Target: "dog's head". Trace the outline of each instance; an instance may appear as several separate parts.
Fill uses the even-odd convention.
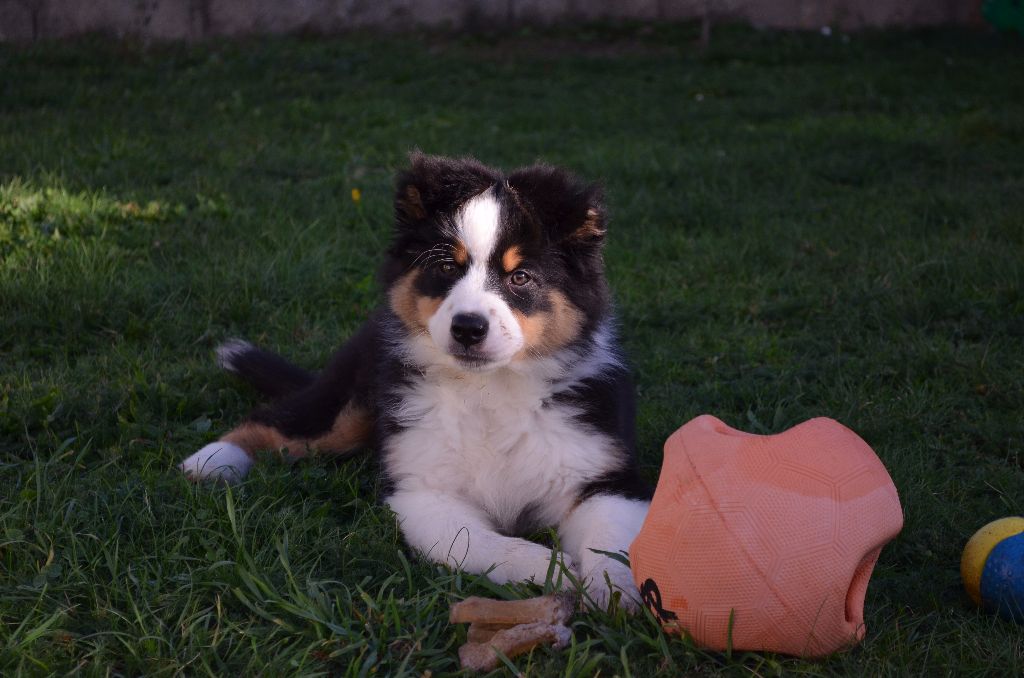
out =
[[[437,157],[415,153],[410,168],[398,176],[395,202],[396,234],[383,273],[391,309],[412,336],[429,354],[428,361],[467,371],[486,371],[521,361],[548,357],[585,339],[607,312],[608,300],[601,249],[605,232],[605,215],[598,187],[581,182],[564,170],[538,164],[505,175],[474,160]]]

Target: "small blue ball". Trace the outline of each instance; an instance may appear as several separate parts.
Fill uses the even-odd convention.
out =
[[[986,606],[997,611],[1004,618],[1024,623],[1024,532],[1004,539],[993,548],[986,561],[981,575],[981,599]]]

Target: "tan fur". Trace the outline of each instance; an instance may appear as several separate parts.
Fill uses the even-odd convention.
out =
[[[273,428],[265,425],[251,422],[247,422],[240,425],[223,436],[221,440],[237,445],[251,455],[260,450],[277,450],[288,447],[287,440],[280,432]]]
[[[602,238],[605,234],[605,230],[602,225],[601,215],[597,210],[590,208],[587,212],[586,217],[582,225],[571,234],[570,238],[578,240],[593,240]]]
[[[311,441],[309,447],[319,451],[339,453],[346,452],[356,448],[368,441],[372,432],[373,420],[368,410],[350,402],[339,412],[329,432]]]
[[[513,315],[519,324],[523,337],[524,345],[516,357],[536,357],[543,339],[545,329],[550,316],[547,312],[528,316],[517,310],[512,310]]]
[[[502,257],[502,265],[505,272],[510,273],[520,266],[523,258],[519,246],[513,246],[508,248]]]
[[[437,311],[441,305],[443,300],[439,297],[432,297],[418,296],[416,303],[417,319],[420,324],[425,328],[432,317]]]
[[[413,271],[398,279],[392,286],[389,292],[389,299],[392,310],[408,328],[420,331],[424,329],[417,321],[418,313],[416,307],[416,297],[414,289],[414,283],[418,273]]]
[[[583,323],[583,314],[558,290],[548,293],[552,310],[528,316],[518,311],[512,311],[520,325],[524,340],[524,346],[517,357],[550,355],[577,338]]]
[[[464,243],[457,241],[453,248],[452,254],[454,261],[461,266],[465,266],[468,261],[468,251]]]
[[[365,443],[369,438],[372,431],[372,418],[365,408],[349,403],[340,411],[328,432],[313,439],[295,439],[287,437],[273,427],[253,422],[243,423],[222,437],[223,441],[237,445],[251,455],[260,450],[285,450],[291,458],[303,457],[311,450],[335,454],[348,452]]]
[[[415,332],[427,332],[427,323],[443,302],[440,297],[428,297],[420,295],[415,289],[415,282],[418,275],[418,271],[412,271],[401,278],[393,285],[389,293],[389,298],[392,309],[406,327]]]

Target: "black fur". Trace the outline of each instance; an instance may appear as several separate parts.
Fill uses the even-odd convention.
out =
[[[581,410],[580,421],[621,442],[623,453],[623,463],[621,467],[594,480],[580,489],[580,500],[599,494],[615,494],[634,499],[649,500],[653,491],[650,485],[639,475],[635,431],[635,390],[630,373],[623,367],[601,377],[585,380],[582,386],[553,395],[553,400],[560,403],[573,405]]]
[[[378,312],[354,334],[334,356],[326,368],[305,386],[293,391],[273,404],[258,409],[250,415],[248,420],[274,427],[290,438],[314,438],[330,430],[339,412],[351,401],[372,411],[374,407],[374,372],[380,339],[379,316]],[[250,374],[239,369],[234,371],[247,380]],[[276,357],[280,363],[287,363],[283,358]]]
[[[250,345],[243,349],[240,342],[237,348],[232,348],[230,357],[221,360],[221,365],[226,369],[239,375],[266,396],[276,399],[300,390],[311,384],[315,378],[314,374],[289,362],[277,354]]]

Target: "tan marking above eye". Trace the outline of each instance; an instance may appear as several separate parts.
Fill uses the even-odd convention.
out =
[[[578,337],[583,324],[583,313],[567,299],[563,293],[554,289],[548,295],[551,310],[528,316],[517,310],[513,310],[513,314],[520,326],[524,341],[523,349],[517,354],[516,358],[548,356],[563,348]]]
[[[505,272],[510,273],[516,269],[522,262],[523,258],[519,246],[512,246],[506,250],[502,257],[502,265]]]
[[[461,266],[465,266],[468,261],[468,251],[465,245],[462,241],[457,241],[453,247],[452,252],[452,256],[455,262]]]
[[[419,294],[415,288],[415,282],[419,274],[419,271],[411,271],[393,284],[388,294],[391,308],[407,328],[414,332],[426,332],[427,324],[442,302],[440,297],[429,297]]]

